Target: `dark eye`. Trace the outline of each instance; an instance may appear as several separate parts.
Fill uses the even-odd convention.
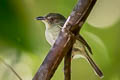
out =
[[[54,18],[51,18],[51,21],[54,21]]]
[[[54,21],[54,18],[50,17],[47,18],[49,19],[47,20]]]

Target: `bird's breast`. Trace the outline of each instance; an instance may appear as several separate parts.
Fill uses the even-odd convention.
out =
[[[56,27],[52,27],[54,28],[46,29],[45,34],[46,39],[48,43],[49,43],[52,47],[54,43],[58,36],[60,32],[60,28]],[[73,46],[72,52],[72,56],[73,54],[74,58],[77,58],[81,56],[82,58],[84,53],[85,53],[85,50],[84,45],[79,41],[77,39]]]
[[[56,27],[52,27],[54,28],[46,29],[45,34],[46,39],[51,46],[53,45],[59,34],[60,30],[60,29]]]

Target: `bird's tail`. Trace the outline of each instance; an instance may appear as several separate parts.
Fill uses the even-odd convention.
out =
[[[87,52],[87,50],[85,56],[88,61],[94,70],[97,75],[101,78],[103,78],[104,77],[102,72],[95,63],[92,59]]]

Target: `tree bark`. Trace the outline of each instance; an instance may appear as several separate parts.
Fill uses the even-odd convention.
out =
[[[72,47],[66,55],[65,54],[64,63],[64,80],[71,80],[71,57]]]

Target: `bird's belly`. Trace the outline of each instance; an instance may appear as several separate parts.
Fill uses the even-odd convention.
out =
[[[52,46],[54,44],[55,40],[53,38],[52,34],[46,31],[45,34],[46,39],[48,43]]]
[[[72,55],[73,59],[78,58],[85,58],[84,54],[86,54],[84,45],[79,41],[77,39],[74,45],[73,44]]]
[[[80,41],[76,40],[75,44],[73,45],[72,54],[73,58],[80,58],[80,57],[84,58],[85,50],[84,46]],[[45,34],[45,36],[48,43],[52,46],[54,45],[52,44],[54,44],[57,37],[58,37],[59,31],[54,31],[53,33],[53,29],[51,33],[50,29],[48,32],[46,29]],[[56,30],[56,29],[55,28],[55,30]]]
[[[55,41],[57,38],[59,34],[60,30],[61,29],[57,26],[54,26],[54,27],[47,29],[46,28],[45,35],[46,39],[51,46],[55,43]]]
[[[55,31],[58,29],[51,29],[53,30],[45,31],[45,35],[46,39],[51,46],[54,46],[52,45],[56,42],[55,41],[57,38],[59,34],[60,29],[59,31]]]

